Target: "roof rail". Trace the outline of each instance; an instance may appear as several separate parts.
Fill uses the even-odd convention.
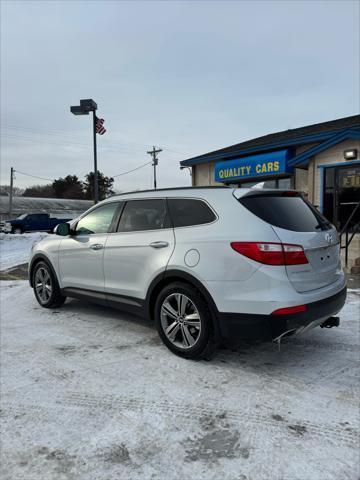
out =
[[[145,193],[163,191],[169,191],[188,190],[209,189],[225,189],[234,188],[229,186],[223,185],[225,186],[202,186],[180,187],[172,187],[156,189],[138,190],[120,193],[121,194],[115,194],[108,197],[107,198],[111,198],[130,194],[141,193]]]

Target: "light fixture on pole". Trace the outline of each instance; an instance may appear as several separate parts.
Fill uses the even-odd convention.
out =
[[[95,204],[99,201],[98,184],[98,180],[97,157],[96,129],[96,115],[95,113],[97,109],[97,105],[95,101],[91,99],[84,99],[80,101],[80,106],[71,106],[70,111],[75,115],[88,115],[91,111],[93,114],[93,136],[94,158],[94,202]]]

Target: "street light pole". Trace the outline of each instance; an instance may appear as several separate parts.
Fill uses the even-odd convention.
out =
[[[98,178],[97,157],[97,150],[96,129],[96,117],[95,110],[93,110],[93,135],[94,155],[94,204],[98,203],[99,198],[98,185]]]
[[[9,218],[11,219],[12,212],[13,196],[13,183],[14,173],[14,169],[12,166],[11,168],[10,183],[9,200]]]
[[[97,157],[97,152],[96,129],[96,114],[97,106],[96,102],[92,99],[82,99],[79,106],[71,106],[70,111],[75,115],[88,115],[91,111],[93,114],[93,135],[94,157],[94,181],[93,192],[94,204],[98,203],[99,198],[98,185],[98,180]]]

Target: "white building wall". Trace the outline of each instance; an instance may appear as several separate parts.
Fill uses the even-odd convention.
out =
[[[193,184],[196,186],[205,186],[210,184],[209,169],[209,163],[204,164],[196,165],[193,169]]]
[[[308,185],[308,170],[305,169],[295,168],[295,184],[294,188],[299,191],[303,192],[307,197],[309,192]]]
[[[196,165],[193,169],[193,186],[220,186],[224,184],[214,181],[214,173],[215,161],[210,163]]]

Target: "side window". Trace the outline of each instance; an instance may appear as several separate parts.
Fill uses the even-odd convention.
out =
[[[166,201],[162,199],[156,199],[152,200],[135,200],[127,202],[123,211],[119,225],[118,230],[120,232],[140,231],[161,229],[170,227],[169,219],[167,211]]]
[[[214,213],[204,201],[193,199],[168,199],[170,214],[174,227],[180,227],[198,225],[209,223],[213,222],[216,218]]]
[[[76,235],[84,235],[102,233],[107,233],[109,229],[112,222],[113,217],[118,206],[118,202],[112,202],[99,207],[92,211],[84,217],[77,223],[76,230]]]
[[[32,216],[32,220],[39,221],[45,221],[49,218],[48,217],[46,214],[35,214]]]

